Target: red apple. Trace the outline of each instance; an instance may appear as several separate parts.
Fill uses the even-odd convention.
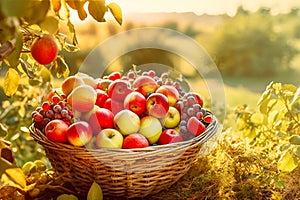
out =
[[[144,148],[149,146],[149,143],[146,137],[143,135],[139,133],[133,133],[125,137],[124,141],[123,139],[123,144],[122,148],[124,149],[137,148]]]
[[[110,129],[110,128],[108,129],[104,129],[97,134],[96,139],[96,143],[97,147],[102,148],[118,148],[118,149],[122,148],[123,142],[123,135],[118,131],[114,129]]]
[[[109,98],[104,102],[103,107],[104,108],[105,108],[111,111],[112,109],[112,102],[111,98]]]
[[[93,133],[91,126],[86,122],[84,121],[79,121],[70,125],[68,129],[66,134],[68,139],[69,143],[75,146],[83,146],[85,145],[92,139]]]
[[[140,120],[139,116],[135,113],[129,110],[125,109],[116,114],[114,118],[115,126],[123,135],[128,135],[132,133],[137,133],[140,128]]]
[[[213,120],[213,119],[212,115],[208,114],[210,115],[206,115],[203,119],[203,123],[204,122],[208,124],[210,124]]]
[[[121,78],[121,73],[119,72],[112,72],[112,73],[108,75],[108,79],[114,81]]]
[[[98,82],[96,86],[97,89],[100,89],[106,91],[107,90],[109,86],[113,81],[108,79],[103,79],[99,81]]]
[[[169,85],[163,85],[159,87],[156,91],[156,93],[160,93],[164,95],[168,98],[168,101],[170,106],[174,106],[178,100],[179,98],[179,93],[177,89],[173,86]]]
[[[31,49],[31,54],[34,59],[39,63],[43,65],[45,65],[50,64],[53,60],[57,59],[56,58],[59,50],[58,45],[54,36],[50,34],[43,34],[43,35],[35,39],[32,44]]]
[[[94,106],[96,101],[97,95],[95,89],[88,85],[82,85],[77,87],[68,95],[67,100],[68,104],[74,109],[81,112],[87,112],[91,110]]]
[[[62,120],[56,119],[51,121],[46,125],[45,129],[45,133],[47,138],[52,141],[64,143],[67,142],[67,135],[68,125]]]
[[[69,95],[72,91],[75,88],[81,85],[84,85],[84,82],[81,77],[77,76],[72,76],[68,77],[62,82],[61,87],[62,91],[65,95]]]
[[[107,92],[108,96],[114,100],[118,101],[123,102],[125,98],[128,94],[132,92],[132,89],[130,87],[130,83],[128,81],[122,80],[117,80],[113,82],[109,85]]]
[[[144,95],[146,97],[151,93],[155,92],[158,86],[155,80],[149,76],[145,76],[143,75],[136,78],[133,83],[133,88],[137,91]]]
[[[206,129],[205,125],[200,121],[197,119],[198,118],[194,116],[190,118],[187,123],[187,127],[188,131],[194,135],[195,136],[197,136],[204,132]]]
[[[95,104],[100,107],[103,107],[105,102],[109,97],[105,91],[98,89],[96,89],[97,96]]]
[[[167,144],[172,143],[179,142],[183,141],[183,139],[181,135],[174,129],[167,129],[163,131],[157,143],[161,145],[163,144]]]
[[[96,133],[97,133],[103,129],[108,128],[113,128],[114,126],[114,114],[109,110],[105,108],[99,108],[94,110],[96,111],[90,115],[89,123],[91,126],[95,134]]]
[[[47,94],[43,97],[43,102],[47,101],[48,102],[52,102],[52,97],[55,96],[59,95],[60,96],[64,96],[64,94],[61,88],[55,88],[53,89]]]
[[[180,119],[180,115],[179,111],[175,108],[176,107],[170,106],[168,112],[165,117],[162,118],[161,121],[164,127],[167,128],[174,128],[179,125]]]
[[[135,91],[127,95],[124,101],[124,108],[132,111],[138,115],[140,115],[139,116],[145,112],[146,108],[146,98],[140,93]]]
[[[109,98],[104,102],[104,103],[103,107],[113,112],[114,115],[118,113],[119,112],[124,109],[123,102],[117,101],[113,99]]]
[[[153,144],[157,142],[162,132],[162,127],[160,121],[156,118],[152,116],[146,116],[142,118],[140,124],[140,128],[139,133],[140,133],[145,136],[148,140],[150,144]]]
[[[88,122],[90,118],[90,116],[94,113],[95,113],[96,110],[100,108],[99,106],[95,105],[94,105],[93,109],[89,110],[91,111],[85,112],[79,112],[75,110],[73,113],[73,116],[76,118],[81,118],[79,119],[87,122]]]
[[[161,118],[165,117],[169,109],[169,107],[168,98],[162,94],[158,93],[153,93],[149,96],[148,96],[146,104],[146,108],[149,114],[149,115],[153,116],[157,118]]]

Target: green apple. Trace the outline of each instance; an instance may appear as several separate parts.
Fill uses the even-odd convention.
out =
[[[150,144],[153,144],[157,142],[162,132],[162,126],[159,120],[159,119],[156,118],[152,116],[146,116],[141,119],[141,125],[139,133],[140,133],[145,136],[148,140]]]
[[[161,122],[165,128],[174,128],[179,124],[180,120],[180,115],[179,111],[175,108],[176,107],[170,106],[167,114],[164,118],[161,119]]]
[[[97,147],[102,148],[122,148],[123,142],[123,136],[120,132],[115,129],[104,129],[100,131],[96,137],[96,143]]]
[[[117,129],[124,135],[129,135],[129,134],[138,132],[140,128],[140,120],[139,116],[135,113],[127,109],[124,109],[116,114],[114,118],[114,122]]]

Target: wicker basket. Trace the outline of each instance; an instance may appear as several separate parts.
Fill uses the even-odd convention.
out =
[[[32,137],[45,148],[46,154],[55,170],[59,174],[65,173],[64,181],[71,183],[74,187],[78,195],[85,196],[94,180],[101,186],[105,197],[136,198],[141,198],[151,194],[154,194],[166,189],[173,184],[188,171],[196,159],[200,158],[202,154],[211,150],[216,140],[212,136],[217,137],[218,122],[215,116],[213,122],[209,125],[204,133],[190,140],[182,142],[163,145],[151,146],[146,148],[136,149],[87,149],[83,147],[76,147],[71,145],[49,141],[42,132],[37,129],[32,125],[30,129]],[[206,145],[210,140],[210,144]]]

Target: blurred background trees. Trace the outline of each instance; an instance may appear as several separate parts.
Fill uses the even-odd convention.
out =
[[[240,7],[235,16],[225,22],[221,26],[217,31],[213,47],[213,52],[215,53],[216,63],[219,68],[224,75],[235,76],[269,76],[284,72],[285,71],[290,69],[290,64],[293,58],[297,55],[298,51],[293,45],[290,36],[283,30],[275,29],[278,27],[279,23],[276,17],[272,16],[269,9],[263,8],[254,13],[250,13]],[[297,16],[291,15],[287,15],[286,18],[292,18]]]

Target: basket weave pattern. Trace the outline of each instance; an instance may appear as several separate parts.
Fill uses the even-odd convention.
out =
[[[209,125],[204,133],[190,140],[182,142],[163,145],[151,146],[146,148],[136,149],[87,149],[83,147],[78,147],[66,144],[58,143],[48,140],[44,134],[32,125],[30,129],[32,137],[40,144],[44,147],[46,154],[50,161],[52,166],[59,175],[65,172],[64,181],[71,183],[74,187],[78,195],[86,195],[92,183],[95,181],[101,186],[104,196],[109,197],[136,198],[144,197],[148,195],[157,193],[167,188],[173,184],[187,172],[195,161],[199,158],[202,146],[216,134],[218,125],[217,119],[214,117],[213,122]],[[205,148],[211,148],[206,146]]]

